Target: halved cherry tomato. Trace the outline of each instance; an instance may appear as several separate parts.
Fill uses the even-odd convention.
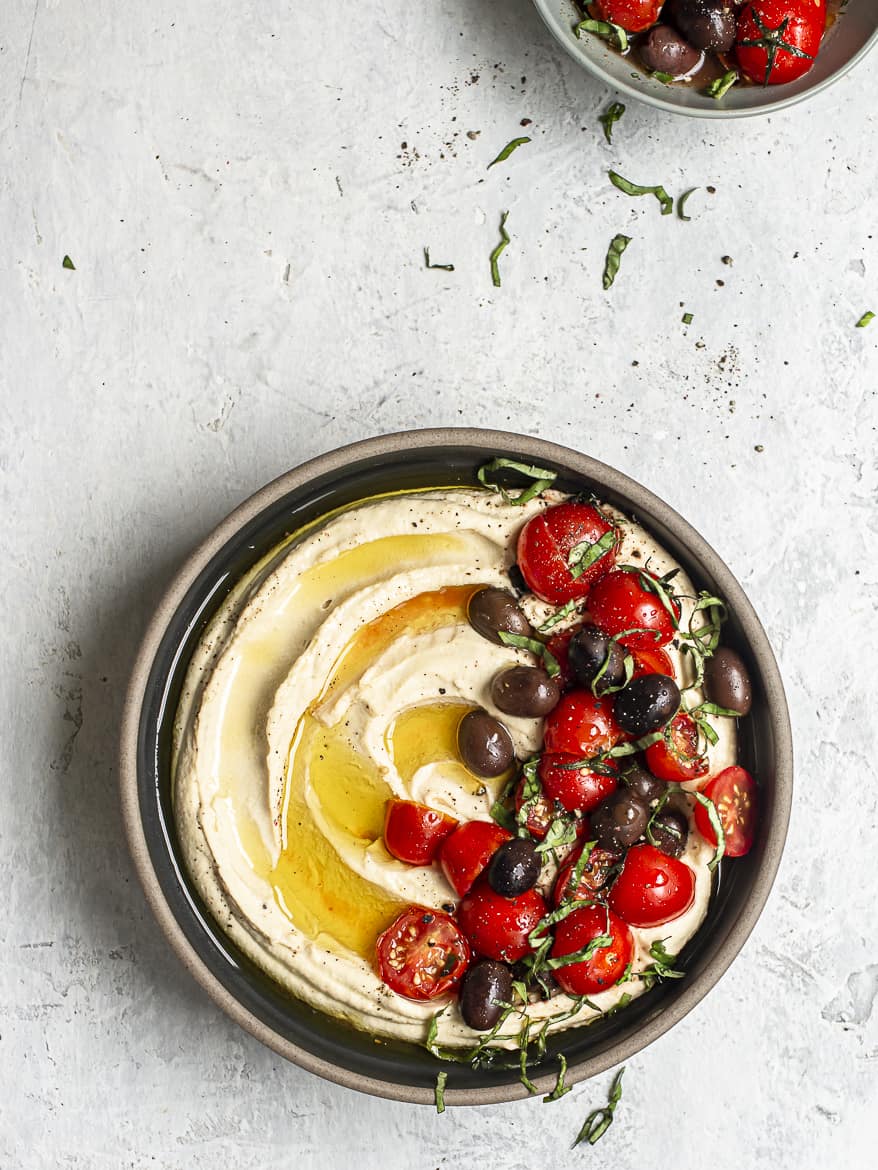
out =
[[[580,952],[599,936],[609,935],[610,945],[596,949],[589,959],[555,968],[553,974],[562,989],[573,995],[592,995],[611,987],[620,979],[632,958],[633,950],[633,938],[627,924],[605,907],[591,906],[573,911],[557,925],[551,953],[552,959]]]
[[[384,839],[387,850],[398,859],[413,865],[428,865],[433,861],[441,844],[459,824],[457,820],[417,802],[396,799],[388,801],[385,818]]]
[[[544,795],[551,801],[557,801],[568,812],[582,811],[587,813],[595,808],[615,790],[618,782],[616,766],[608,762],[605,766],[610,770],[609,775],[586,767],[573,769],[563,766],[575,763],[578,757],[572,755],[544,753],[538,767],[538,775],[542,783]]]
[[[558,872],[552,894],[554,905],[558,906],[566,899],[589,901],[599,898],[608,880],[611,869],[621,860],[622,854],[594,845],[584,866],[578,883],[575,888],[571,888],[571,879],[582,852],[581,848],[575,850]]]
[[[525,819],[525,826],[532,837],[541,840],[546,836],[549,827],[555,816],[555,809],[553,803],[542,793],[526,799],[524,793],[526,781],[522,779],[516,787],[515,796],[515,811],[519,815],[527,802],[528,807]]]
[[[749,852],[754,842],[757,819],[757,790],[755,780],[746,770],[739,766],[731,766],[718,774],[703,790],[705,796],[715,804],[725,836],[725,856],[740,857]],[[715,846],[718,840],[710,822],[707,809],[699,803],[695,809],[695,825],[708,843]]]
[[[447,879],[459,895],[466,894],[498,848],[512,837],[510,833],[494,822],[475,820],[460,824],[443,842],[439,851],[439,857],[443,871]]]
[[[676,673],[671,659],[665,650],[660,647],[641,647],[631,652],[634,662],[633,678],[640,677],[647,674],[661,674],[676,680]]]
[[[533,889],[514,897],[505,897],[495,892],[486,880],[482,878],[462,900],[458,909],[458,924],[475,952],[486,957],[510,963],[518,961],[533,949],[528,937],[548,911],[543,898]]]
[[[631,650],[650,649],[666,644],[673,638],[675,630],[671,616],[658,594],[643,586],[640,577],[657,582],[656,576],[644,569],[637,572],[617,570],[609,574],[596,583],[589,595],[589,609],[595,623],[609,635],[615,636],[630,628],[648,631],[626,635],[618,640]],[[672,599],[671,604],[678,619],[680,614],[680,604]]]
[[[628,849],[621,872],[615,881],[609,895],[609,905],[627,923],[636,927],[649,927],[662,924],[677,918],[689,908],[694,900],[695,874],[687,864],[663,853],[652,845],[644,844]]]
[[[612,715],[612,699],[594,697],[590,691],[580,689],[566,693],[546,719],[544,735],[544,749],[550,753],[563,753],[575,758],[591,758],[602,750],[612,748],[624,735]]]
[[[614,566],[618,536],[612,524],[593,506],[575,501],[568,501],[549,508],[530,519],[524,526],[518,538],[517,557],[519,567],[529,588],[540,598],[552,604],[561,605],[568,601],[586,596],[592,584]],[[614,534],[614,542],[597,554],[597,559],[578,576],[574,576],[569,563],[570,552],[579,546],[594,545],[609,534]]]
[[[448,914],[421,906],[411,906],[401,913],[397,918],[379,937],[376,944],[379,973],[384,983],[399,995],[414,1000],[430,1000],[451,990],[460,982],[471,957],[470,949],[456,922]]]
[[[664,0],[596,0],[592,6],[598,13],[599,19],[619,25],[630,32],[639,32],[650,28],[658,19]]]
[[[786,83],[796,79],[810,70],[817,55],[826,25],[826,0],[754,0],[744,6],[738,17],[735,52],[739,68],[750,80],[765,85]]]
[[[698,729],[693,719],[686,712],[679,712],[664,730],[663,738],[646,749],[645,756],[648,768],[659,779],[678,782],[690,781],[707,775],[709,768],[708,757],[698,751]]]

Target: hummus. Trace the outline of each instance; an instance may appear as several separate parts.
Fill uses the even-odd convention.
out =
[[[441,1001],[413,1003],[384,986],[375,968],[375,940],[408,903],[439,907],[457,899],[438,866],[414,867],[395,860],[383,845],[384,810],[389,798],[413,799],[462,820],[485,819],[503,781],[476,780],[458,760],[455,727],[466,710],[480,705],[508,726],[519,760],[541,747],[543,721],[502,715],[491,702],[490,683],[495,674],[516,662],[533,663],[529,653],[489,642],[468,626],[467,599],[478,586],[507,586],[517,532],[526,519],[565,497],[551,491],[519,508],[486,491],[460,489],[396,495],[362,502],[288,538],[237,584],[202,637],[188,670],[175,725],[173,797],[177,829],[189,874],[212,915],[238,947],[294,996],[375,1035],[422,1043]],[[654,929],[635,929],[635,971],[650,965],[649,945],[660,937],[675,955],[703,921],[710,893],[712,849],[693,831],[682,859],[696,872],[696,901],[682,917]],[[660,574],[678,566],[640,526],[615,512],[624,533],[619,562],[645,563]],[[602,992],[559,1028],[579,1025],[645,988],[633,979]],[[452,1008],[438,1018],[438,1044],[472,1047],[475,1035]],[[710,748],[711,775],[734,761],[734,720],[716,719],[719,742]],[[567,1011],[574,1002],[563,995],[527,1008],[535,1023]],[[529,616],[538,623],[553,610],[529,597]],[[695,592],[682,571],[674,583],[681,595]],[[687,669],[671,646],[679,678]]]

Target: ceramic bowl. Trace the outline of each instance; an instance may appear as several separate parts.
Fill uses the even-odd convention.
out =
[[[750,933],[767,898],[782,853],[792,798],[792,753],[789,720],[779,672],[763,628],[737,581],[713,549],[670,507],[630,478],[587,456],[541,440],[497,431],[445,429],[410,432],[371,439],[321,456],[281,476],[234,511],[186,561],[156,611],[141,648],[128,690],[121,741],[121,791],[125,825],[135,865],[149,902],[169,942],[191,973],[221,1008],[258,1039],[303,1068],[347,1087],[409,1102],[432,1103],[439,1061],[413,1045],[381,1043],[291,998],[237,950],[212,919],[187,877],[172,815],[170,761],[172,725],[187,663],[208,621],[239,578],[285,536],[338,507],[388,490],[415,490],[440,484],[475,485],[477,468],[496,454],[557,469],[559,487],[571,491],[588,489],[642,521],[686,569],[697,585],[725,598],[731,610],[723,641],[736,647],[749,665],[754,691],[753,711],[742,724],[740,761],[760,779],[762,812],[756,845],[747,857],[722,865],[707,919],[680,957],[687,978],[662,984],[612,1017],[551,1039],[545,1074],[533,1069],[532,1076],[541,1092],[552,1088],[558,1061],[550,1059],[562,1048],[568,1060],[571,1082],[592,1076],[627,1058],[657,1038],[695,1006],[726,970]],[[476,1069],[457,1064],[448,1067],[448,1104],[481,1104],[527,1096],[515,1069]]]
[[[878,39],[878,7],[873,0],[849,0],[833,28],[829,30],[812,69],[797,81],[781,86],[734,86],[720,101],[687,86],[663,84],[639,70],[636,64],[615,52],[601,39],[591,34],[578,38],[574,30],[582,17],[580,8],[571,0],[534,0],[535,6],[555,39],[585,69],[615,89],[631,98],[671,112],[704,118],[737,118],[773,112],[793,105],[824,90],[865,56]]]

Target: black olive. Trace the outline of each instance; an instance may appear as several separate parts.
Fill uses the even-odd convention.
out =
[[[657,674],[649,674],[633,679],[629,685],[615,696],[613,710],[614,716],[618,724],[631,735],[642,736],[659,729],[669,722],[680,708],[681,696],[676,682],[668,676]]]
[[[669,856],[678,857],[682,854],[687,842],[689,829],[688,820],[684,813],[673,809],[663,809],[654,819],[650,829],[650,833],[657,848]]]
[[[490,1030],[497,1022],[503,1011],[503,1004],[512,1001],[512,974],[507,964],[491,959],[480,959],[470,966],[464,976],[460,986],[459,1005],[464,1022],[472,1029],[480,1031]]]
[[[533,630],[512,593],[495,587],[487,587],[479,590],[471,596],[467,609],[467,617],[473,628],[483,636],[496,643],[502,644],[499,631],[521,636],[533,637]]]
[[[541,869],[541,859],[532,840],[528,838],[515,838],[502,844],[493,855],[487,869],[487,881],[496,892],[507,897],[517,896],[533,888],[539,877]]]
[[[561,692],[559,683],[542,668],[519,665],[503,671],[493,679],[491,689],[492,700],[498,708],[509,715],[532,717],[543,717],[553,710],[560,700]]]
[[[665,782],[656,777],[645,767],[639,763],[635,762],[625,767],[621,777],[629,792],[636,796],[646,804],[650,804],[663,796],[666,790]]]
[[[460,722],[457,735],[458,749],[463,763],[476,776],[488,778],[499,776],[512,765],[514,757],[514,747],[508,731],[503,724],[481,708],[467,713]]]
[[[518,598],[530,591],[528,587],[520,568],[518,564],[514,563],[508,568],[507,574],[513,592]]]
[[[618,790],[600,805],[591,816],[591,827],[598,844],[604,848],[613,850],[624,849],[634,844],[645,832],[649,817],[648,809],[637,797],[624,790]]]
[[[733,0],[667,0],[662,11],[662,16],[667,20],[697,49],[724,53],[730,52],[735,45],[737,24]]]
[[[641,61],[648,71],[665,73],[674,78],[684,77],[690,73],[699,65],[702,53],[691,45],[675,30],[666,25],[656,23],[637,43],[637,50]]]
[[[608,635],[593,625],[585,625],[573,635],[569,643],[568,657],[571,668],[582,686],[589,688],[606,661],[609,653],[609,661],[595,689],[598,694],[604,693],[607,689],[621,686],[625,678],[625,652],[618,642],[612,641]]]
[[[716,704],[734,711],[743,716],[749,713],[752,703],[752,690],[748,671],[741,657],[729,647],[719,647],[705,664],[704,681],[707,697]]]
[[[649,818],[649,810],[637,797],[623,790],[619,790],[606,799],[591,816],[592,833],[600,846],[606,850],[617,851],[627,849],[642,837],[646,829]]]

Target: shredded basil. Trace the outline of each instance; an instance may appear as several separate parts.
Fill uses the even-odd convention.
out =
[[[429,249],[425,246],[422,253],[424,253],[425,265],[427,269],[433,269],[451,272],[455,271],[455,268],[453,264],[445,264],[431,263]]]
[[[587,961],[592,957],[597,950],[609,948],[613,942],[612,934],[602,934],[594,937],[587,946],[578,951],[569,954],[557,956],[547,959],[546,966],[551,970]]]
[[[699,189],[696,187],[688,190],[678,197],[676,206],[677,214],[680,220],[687,222],[691,221],[691,216],[685,214],[685,207],[688,200],[692,194]]]
[[[624,1065],[616,1075],[611,1085],[607,1105],[594,1110],[588,1115],[573,1144],[574,1148],[584,1140],[593,1145],[601,1138],[613,1122],[614,1113],[622,1095],[622,1077],[625,1070]]]
[[[595,542],[587,541],[580,542],[571,548],[568,555],[568,566],[573,579],[578,579],[588,569],[615,547],[617,536],[616,530],[612,528]]]
[[[442,1070],[437,1075],[435,1090],[435,1103],[437,1113],[441,1114],[445,1109],[445,1099],[444,1095],[448,1075],[446,1071]]]
[[[538,632],[543,633],[547,633],[557,625],[576,612],[577,608],[577,604],[576,600],[570,600],[566,604],[556,611],[537,627]]]
[[[694,319],[694,315],[690,312],[685,312],[682,317],[682,323],[687,326],[691,324]]]
[[[504,458],[497,457],[478,469],[477,478],[482,485],[492,490],[499,492],[505,503],[522,506],[528,503],[553,483],[557,477],[558,472]],[[512,495],[496,481],[488,479],[488,475],[503,469],[513,470],[534,481],[528,488],[524,489],[517,495]]]
[[[75,266],[72,260],[69,255],[64,255],[62,262],[62,268],[69,270],[75,270]]]
[[[738,81],[739,76],[736,70],[730,70],[708,84],[705,91],[707,95],[717,100],[721,99],[732,86]]]
[[[493,820],[503,828],[510,832],[516,832],[517,824],[514,814],[505,805],[502,801],[498,800],[491,806],[490,815]]]
[[[668,953],[664,945],[665,939],[660,939],[653,942],[650,948],[650,955],[654,961],[652,965],[639,973],[639,977],[648,990],[657,982],[666,979],[680,979],[685,977],[685,972],[674,969],[673,964],[677,961],[677,956]]]
[[[576,25],[574,30],[577,38],[581,38],[583,32],[589,32],[605,40],[615,40],[620,52],[625,53],[628,48],[628,39],[626,30],[617,24],[591,19],[585,19]]]
[[[527,650],[542,659],[546,672],[551,678],[560,675],[560,666],[545,644],[537,640],[521,635],[512,634],[505,631],[499,631],[499,637],[504,644]]]
[[[536,853],[543,853],[575,843],[577,836],[578,824],[575,817],[562,815],[555,818],[550,822],[545,836],[535,847]]]
[[[856,328],[864,328],[868,326],[875,317],[875,313],[871,311],[866,311],[856,323]]]
[[[504,211],[501,215],[499,228],[501,240],[490,254],[490,266],[492,281],[495,287],[501,287],[501,280],[499,270],[498,261],[500,256],[510,241],[510,237],[506,230],[505,226],[508,216],[508,211]]]
[[[663,186],[659,185],[651,186],[644,186],[632,183],[611,169],[608,173],[613,185],[627,195],[632,196],[654,195],[659,201],[662,215],[672,214],[673,209],[673,200],[667,193]]]
[[[606,257],[603,275],[603,287],[606,291],[612,286],[619,270],[621,256],[633,238],[618,233],[611,241]]]
[[[495,165],[507,159],[520,146],[531,142],[531,138],[525,136],[516,138],[509,142],[493,160],[488,165],[486,169],[490,169]]]
[[[627,564],[618,566],[620,570],[637,574],[642,588],[646,591],[656,594],[670,617],[675,630],[679,630],[679,622],[678,611],[673,603],[674,595],[673,590],[668,590],[667,585],[671,579],[669,575],[664,579],[655,577],[639,566]]]
[[[649,75],[654,79],[665,85],[671,84],[675,79],[673,75],[663,71],[654,71]]]
[[[701,805],[706,808],[710,824],[717,838],[717,842],[714,856],[708,864],[709,870],[714,871],[719,864],[725,853],[725,833],[717,810],[713,801],[701,792],[696,791],[691,793]]]
[[[564,1095],[571,1090],[572,1086],[566,1084],[565,1080],[567,1069],[567,1063],[565,1055],[560,1052],[558,1056],[559,1062],[559,1070],[555,1086],[550,1093],[542,1099],[546,1103],[560,1099]]]
[[[612,144],[612,135],[614,124],[621,119],[625,112],[626,108],[624,104],[617,102],[613,102],[608,108],[606,112],[598,117],[598,121],[603,127],[606,140],[609,144]]]

